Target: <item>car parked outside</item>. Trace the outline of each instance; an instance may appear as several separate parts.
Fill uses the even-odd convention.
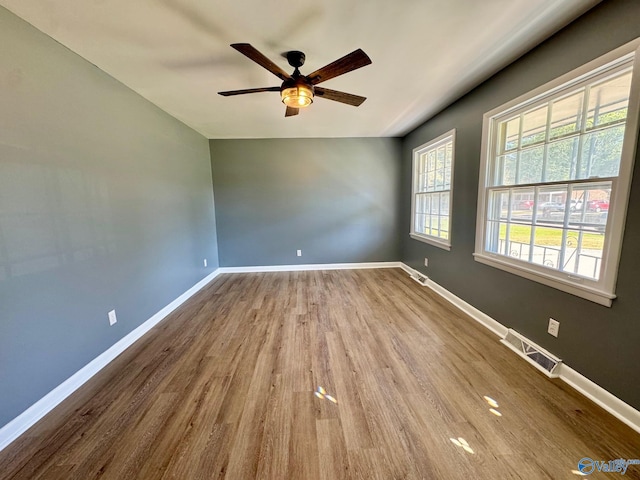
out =
[[[588,202],[587,203],[587,210],[590,211],[598,213],[602,211],[608,211],[609,207],[609,202],[606,200],[592,200]]]
[[[532,210],[534,203],[534,201],[532,200],[522,200],[524,201],[520,201],[517,206],[519,210]]]
[[[553,213],[564,212],[565,208],[565,204],[560,202],[546,202],[542,204],[541,203],[540,208],[544,217],[549,217]]]

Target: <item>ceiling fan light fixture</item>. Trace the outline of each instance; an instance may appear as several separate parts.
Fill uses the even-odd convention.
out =
[[[281,91],[282,102],[289,107],[296,108],[303,108],[309,106],[313,101],[314,94],[312,88],[303,84],[298,84],[294,86],[283,88]]]

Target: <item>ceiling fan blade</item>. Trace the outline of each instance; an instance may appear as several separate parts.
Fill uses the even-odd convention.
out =
[[[339,91],[328,89],[321,87],[314,87],[315,96],[326,99],[335,101],[354,106],[358,106],[362,104],[366,99],[366,97],[351,94]]]
[[[217,93],[223,96],[230,96],[262,92],[280,92],[280,87],[265,87],[263,88],[257,88],[240,90],[228,91],[219,92]]]
[[[360,49],[358,49],[331,63],[311,73],[307,77],[313,85],[320,83],[335,77],[349,72],[370,64],[372,63],[371,59],[367,56],[365,52]]]
[[[285,117],[294,116],[294,115],[298,115],[300,109],[287,106],[286,108]]]
[[[236,44],[231,44],[230,46],[260,65],[281,79],[284,80],[291,78],[289,74],[248,43],[238,43]]]

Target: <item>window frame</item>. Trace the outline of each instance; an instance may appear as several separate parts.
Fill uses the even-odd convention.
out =
[[[413,149],[412,154],[412,180],[411,203],[411,216],[410,237],[423,242],[449,251],[451,248],[453,200],[455,159],[455,146],[456,130],[455,128]],[[416,218],[416,195],[419,193],[441,193],[449,191],[449,222],[448,239],[443,238],[416,232],[415,228]],[[417,192],[417,187],[418,177],[416,173],[420,156],[427,151],[434,149],[451,141],[451,176],[448,190],[435,190],[432,192]]]
[[[543,284],[608,307],[616,297],[615,290],[629,197],[637,146],[640,111],[640,37],[600,57],[486,113],[483,118],[482,142],[478,197],[475,251],[473,255],[476,261]],[[489,213],[489,195],[491,176],[490,169],[494,166],[496,130],[499,119],[517,111],[531,110],[552,98],[565,94],[591,77],[613,70],[629,60],[633,62],[632,75],[625,130],[618,176],[613,178],[602,256],[601,277],[596,280],[546,268],[526,261],[491,252],[485,248]],[[519,186],[510,184],[506,188]]]

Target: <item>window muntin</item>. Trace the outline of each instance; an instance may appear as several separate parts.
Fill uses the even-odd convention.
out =
[[[415,149],[413,153],[412,219],[411,232],[412,237],[447,249],[450,248],[451,200],[453,185],[454,140],[455,133],[453,130]]]
[[[547,86],[485,115],[483,147],[483,164],[479,194],[479,217],[475,256],[477,260],[552,286],[606,305],[614,298],[615,280],[637,134],[638,99],[637,72],[634,78],[633,51],[640,42],[635,41],[617,59],[610,54]]]

